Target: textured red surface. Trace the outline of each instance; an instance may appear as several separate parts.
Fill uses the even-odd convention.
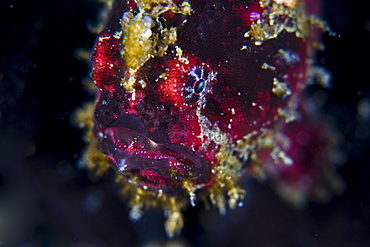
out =
[[[211,168],[219,165],[215,158],[220,146],[209,139],[202,129],[207,128],[202,117],[206,118],[210,126],[224,134],[234,142],[251,133],[258,133],[264,129],[273,128],[277,119],[278,109],[286,107],[290,99],[301,94],[306,78],[308,51],[308,41],[297,37],[294,33],[282,32],[275,38],[265,41],[260,45],[256,45],[253,39],[245,37],[252,24],[265,17],[264,10],[258,1],[189,1],[194,11],[187,18],[186,24],[179,25],[185,17],[167,10],[162,15],[167,25],[177,25],[177,41],[168,47],[166,54],[162,57],[154,56],[145,62],[135,74],[135,80],[146,83],[144,88],[138,82],[134,86],[134,92],[126,91],[121,84],[122,78],[127,74],[125,62],[121,55],[123,37],[113,37],[116,33],[121,31],[120,22],[123,12],[130,10],[137,12],[136,4],[116,1],[105,30],[101,32],[95,46],[93,57],[93,76],[95,83],[99,88],[99,95],[95,112],[95,134],[103,133],[109,137],[103,140],[100,145],[101,150],[112,158],[114,166],[121,172],[135,174],[140,177],[144,184],[154,190],[165,189],[169,182],[180,186],[182,180],[190,180],[196,184],[210,184],[213,176]],[[293,96],[277,96],[272,92],[274,78],[285,83]],[[194,91],[194,85],[200,78],[204,79],[205,87],[199,94]],[[177,56],[175,47],[180,47],[183,52],[181,57]],[[264,64],[275,67],[273,69],[263,68]],[[125,169],[118,165],[125,162]],[[132,145],[133,139],[136,143]]]

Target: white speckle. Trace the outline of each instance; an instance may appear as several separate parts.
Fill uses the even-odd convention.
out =
[[[243,45],[241,49],[239,50],[248,50],[249,46],[247,45]],[[245,35],[243,36],[246,37]],[[248,33],[244,33],[246,34]]]
[[[111,37],[109,36],[102,36],[104,37],[99,37],[98,40],[101,41],[106,40],[104,39],[108,39]]]
[[[260,46],[262,43],[262,41],[255,41],[255,45],[258,46]],[[255,51],[255,53],[256,53],[256,52]]]
[[[253,107],[257,106],[257,103],[256,102],[252,102],[252,106],[255,106]]]
[[[104,136],[105,135],[101,132],[98,132],[97,135],[99,138],[103,138]]]
[[[138,206],[134,206],[131,210],[129,214],[129,217],[131,221],[135,222],[141,219],[141,218],[143,214],[143,213],[140,207]]]
[[[250,19],[254,21],[255,20],[261,19],[261,14],[257,12],[251,12],[250,15]]]
[[[228,129],[232,129],[232,127],[230,123],[228,126]]]
[[[118,171],[120,172],[124,172],[127,167],[126,160],[127,159],[121,159],[118,165]]]
[[[102,100],[101,104],[103,105],[107,105],[107,104],[106,100]]]
[[[151,29],[148,29],[141,35],[145,38],[149,38],[152,34],[152,33]]]
[[[146,85],[145,81],[141,80],[138,81],[142,88],[145,88],[146,86]]]
[[[122,33],[122,29],[121,31],[116,31],[113,36],[113,37],[117,39],[121,38]]]
[[[129,12],[125,12],[122,17],[122,22],[129,22],[130,18],[130,13]]]
[[[289,65],[290,64],[294,64],[300,61],[301,60],[298,54],[292,51],[288,51],[290,50],[286,51],[281,51],[280,54],[281,58],[283,61],[284,62]]]
[[[190,196],[190,202],[192,207],[195,207],[196,205],[196,197],[194,193],[192,193],[188,196]]]

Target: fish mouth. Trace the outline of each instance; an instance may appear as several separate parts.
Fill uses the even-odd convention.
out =
[[[205,159],[181,144],[173,143],[160,143],[134,129],[125,127],[108,127],[100,130],[104,137],[100,145],[110,159],[112,164],[119,173],[133,177],[142,187],[158,191],[160,189],[164,191],[175,190],[182,187],[184,181],[188,181],[201,187],[211,180],[211,168],[209,164]]]

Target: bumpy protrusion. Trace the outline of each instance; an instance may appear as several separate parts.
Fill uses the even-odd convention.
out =
[[[131,221],[139,220],[146,208],[162,208],[167,216],[165,227],[168,236],[173,237],[181,231],[184,221],[182,213],[189,205],[196,206],[198,201],[210,202],[218,208],[221,214],[225,214],[227,209],[242,206],[246,191],[240,187],[240,179],[249,175],[259,178],[275,178],[276,187],[295,188],[299,193],[308,188],[294,184],[295,180],[286,181],[286,177],[298,170],[303,172],[310,160],[303,164],[297,162],[295,137],[285,133],[285,128],[301,117],[299,105],[306,100],[303,96],[304,87],[312,73],[312,57],[319,46],[319,33],[328,29],[325,23],[317,18],[316,2],[311,0],[250,0],[247,6],[244,0],[206,0],[138,0],[132,1],[116,0],[110,5],[112,10],[96,41],[92,57],[94,82],[98,89],[95,110],[91,106],[80,112],[78,122],[87,128],[86,140],[88,144],[83,160],[87,167],[102,173],[110,166],[117,172],[117,181],[123,185],[122,194],[129,199]],[[328,165],[324,172],[329,175],[333,166]],[[319,177],[310,173],[297,176],[298,181],[305,175]],[[314,193],[312,186],[303,195]]]

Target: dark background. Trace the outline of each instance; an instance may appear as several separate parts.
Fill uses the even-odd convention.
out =
[[[248,192],[243,208],[230,212],[225,216],[219,216],[216,210],[206,211],[201,207],[189,209],[186,214],[186,222],[182,237],[170,241],[165,238],[163,227],[164,218],[161,212],[147,213],[139,223],[131,223],[128,218],[128,206],[117,195],[118,188],[113,181],[113,174],[109,174],[101,179],[91,179],[87,171],[78,167],[78,158],[83,148],[82,131],[71,126],[70,116],[76,108],[94,97],[84,90],[82,82],[88,80],[89,68],[87,63],[76,58],[76,49],[91,49],[95,36],[85,27],[95,22],[100,4],[92,0],[12,0],[1,0],[0,5],[0,246],[158,246],[179,244],[178,246],[280,246],[302,247],[307,246],[370,246],[370,143],[370,80],[368,74],[370,70],[370,1],[324,0],[325,16],[332,28],[339,36],[334,37],[324,36],[326,51],[318,53],[318,62],[333,73],[332,88],[323,90],[327,98],[322,107],[322,112],[332,119],[343,134],[344,140],[341,150],[343,165],[337,169],[347,184],[346,192],[326,204],[310,203],[305,210],[297,210],[286,205],[269,186],[252,179],[247,180],[244,185]],[[311,91],[320,90],[314,87]]]

